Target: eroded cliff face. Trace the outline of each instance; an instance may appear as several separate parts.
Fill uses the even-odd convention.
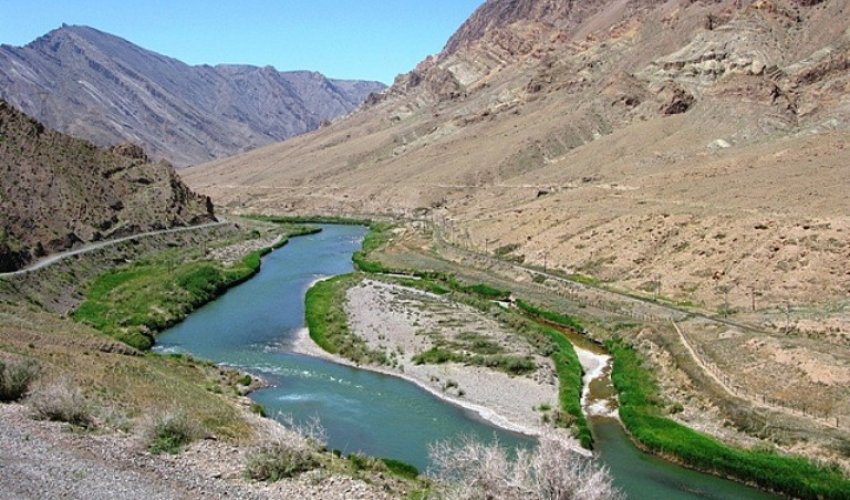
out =
[[[273,68],[240,65],[190,66],[179,61],[144,49],[117,37],[84,26],[63,26],[23,47],[0,46],[0,97],[54,129],[89,140],[102,147],[128,142],[139,143],[154,159],[166,159],[180,167],[241,152],[318,128],[321,123],[346,114],[357,108],[370,93],[382,90],[385,86],[378,82],[332,80],[319,73],[306,71],[279,72]]]
[[[406,214],[438,220],[451,219],[478,247],[516,244],[526,259],[586,273],[635,290],[650,287],[657,275],[664,275],[663,292],[676,299],[718,305],[728,287],[731,301],[746,305],[754,288],[770,303],[831,301],[850,292],[850,277],[842,270],[848,255],[850,169],[845,155],[850,137],[850,70],[848,64],[850,1],[831,0],[817,3],[782,0],[695,2],[526,0],[486,2],[436,56],[429,57],[357,113],[325,129],[244,155],[190,169],[185,176],[189,184],[227,205],[245,210]]]
[[[86,141],[72,138],[47,128],[0,100],[0,233],[0,271],[16,270],[43,256],[71,248],[78,244],[154,230],[214,221],[213,206],[208,198],[194,193],[183,183],[168,163],[152,163],[140,147],[127,144],[103,150]]]

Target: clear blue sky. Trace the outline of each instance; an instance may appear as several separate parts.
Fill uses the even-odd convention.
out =
[[[315,70],[335,78],[371,79],[390,83],[396,74],[408,71],[427,55],[439,52],[448,38],[484,0],[147,0],[0,0],[0,44],[24,45],[64,23],[86,25],[117,35],[145,48],[194,64],[238,63],[275,66],[279,70]]]

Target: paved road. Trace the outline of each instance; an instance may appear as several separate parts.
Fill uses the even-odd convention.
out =
[[[5,273],[0,273],[0,278],[5,277],[10,277],[27,273],[49,266],[66,258],[73,256],[82,254],[105,247],[132,240],[159,235],[197,230],[200,229],[228,224],[230,221],[224,218],[219,218],[217,221],[199,225],[174,228],[143,233],[133,235],[116,239],[102,241],[88,244],[73,250],[51,255],[17,271]]]

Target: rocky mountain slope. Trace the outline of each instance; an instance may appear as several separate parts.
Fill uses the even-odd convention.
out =
[[[103,148],[128,141],[140,145],[156,159],[166,159],[180,167],[226,156],[313,130],[322,123],[350,112],[359,106],[370,93],[382,90],[385,86],[377,82],[331,80],[318,73],[304,71],[280,72],[271,67],[235,66],[190,66],[179,61],[141,48],[123,39],[84,26],[63,26],[22,47],[0,46],[0,97],[54,129],[90,140]]]
[[[99,149],[89,142],[72,138],[47,128],[16,110],[4,101],[0,101],[0,272],[15,270],[40,257],[67,249],[82,243],[171,227],[214,221],[212,201],[189,190],[168,163],[152,163],[138,146],[120,145],[108,150]]]
[[[850,161],[850,3],[846,0],[803,1],[793,0],[650,1],[490,0],[450,39],[441,54],[427,58],[385,92],[368,99],[369,107],[316,132],[184,172],[187,183],[224,204],[248,211],[380,213],[424,217],[449,226],[458,241],[482,250],[507,247],[525,261],[589,275],[625,289],[714,308],[796,310],[820,310],[846,303],[850,280],[845,263],[850,256]],[[807,323],[817,333],[850,332],[850,323],[826,323],[820,320]]]

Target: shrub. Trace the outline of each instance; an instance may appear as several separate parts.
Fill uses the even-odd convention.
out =
[[[62,380],[37,389],[28,400],[30,406],[33,410],[36,418],[48,420],[64,422],[83,427],[90,427],[93,423],[92,412],[89,404],[78,387],[66,379]]]
[[[419,470],[412,465],[398,460],[387,458],[380,458],[380,459],[392,474],[404,478],[414,480],[419,476]]]
[[[246,474],[249,478],[260,481],[268,481],[273,482],[286,478],[290,478],[302,473],[319,467],[320,463],[312,450],[302,446],[292,446],[279,442],[262,448],[249,459],[246,470]]]
[[[39,367],[34,361],[28,360],[20,362],[11,362],[5,363],[0,360],[0,402],[7,402],[16,401],[22,398],[27,392],[32,382],[39,374]]]
[[[176,454],[180,452],[182,448],[198,436],[199,431],[195,425],[189,420],[185,414],[181,412],[175,413],[167,413],[157,416],[148,430],[148,450],[154,454],[159,454],[165,452],[171,454]]]
[[[251,412],[261,417],[266,417],[268,416],[266,412],[265,408],[262,404],[256,403],[252,403],[250,408]]]
[[[522,499],[580,499],[584,500],[609,499],[620,499],[624,497],[613,485],[609,472],[576,453],[566,441],[552,436],[542,436],[538,447],[534,451],[518,450],[515,459],[511,461],[509,451],[497,444],[487,445],[465,437],[459,444],[443,442],[431,446],[429,451],[438,483],[435,488],[447,498],[464,499],[495,498],[507,500]]]

